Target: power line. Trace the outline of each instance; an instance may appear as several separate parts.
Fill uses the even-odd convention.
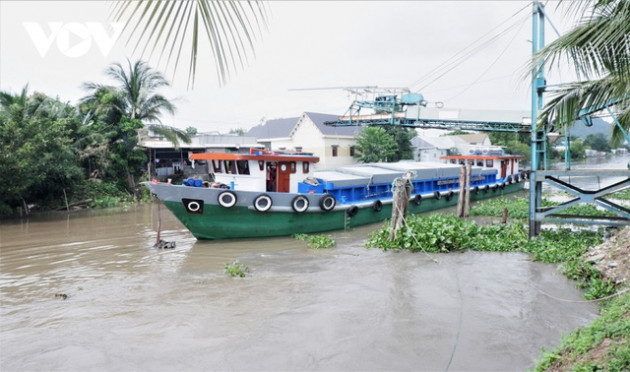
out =
[[[445,100],[445,101],[449,101],[459,96],[465,92],[478,82],[498,61],[505,53],[512,44],[518,35],[524,24],[525,23],[521,23],[521,26],[517,30],[514,35],[506,45],[505,47],[497,57],[478,77],[465,88],[455,95]]]
[[[489,39],[478,46],[464,54],[460,56],[455,60],[444,66],[445,70],[434,77],[428,82],[423,85],[419,90],[420,91],[424,89],[429,86],[460,65],[464,61],[473,55],[476,54],[494,42],[512,29],[519,25],[522,25],[522,21],[523,19],[519,19],[513,24],[509,26],[498,34]]]
[[[475,45],[518,15],[524,10],[528,8],[532,3],[529,3],[508,18],[486,33],[481,36],[476,40],[465,48],[455,54],[435,68],[429,71],[408,86],[411,87],[418,85],[428,78],[439,72],[439,71],[448,67],[454,64],[458,64],[464,58],[476,53],[476,52],[480,51],[482,46],[487,45],[499,37],[502,36],[501,33],[506,32],[517,24],[521,19],[517,20],[517,23],[511,25],[497,35],[479,45]],[[419,91],[429,85],[426,85],[417,91]],[[452,70],[453,66],[445,72]],[[443,72],[439,77],[444,76]]]

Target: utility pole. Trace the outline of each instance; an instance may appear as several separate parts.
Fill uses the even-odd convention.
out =
[[[530,201],[529,206],[529,236],[532,237],[540,234],[540,222],[535,220],[535,216],[542,201],[542,182],[538,181],[536,171],[547,169],[546,145],[546,128],[538,128],[537,123],[537,115],[543,104],[542,99],[546,84],[543,62],[539,62],[532,71],[531,114],[531,172],[529,180]],[[544,38],[545,20],[542,5],[538,0],[534,0],[533,4],[532,21],[532,59],[540,49],[544,48]]]

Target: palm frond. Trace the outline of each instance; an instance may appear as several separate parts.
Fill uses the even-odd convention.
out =
[[[547,103],[540,114],[539,125],[552,125],[562,128],[570,127],[575,121],[580,119],[581,110],[595,109],[599,108],[603,109],[610,106],[612,102],[616,102],[615,107],[617,111],[623,113],[618,118],[622,127],[626,130],[630,129],[630,116],[628,112],[630,108],[630,79],[613,75],[609,75],[601,79],[564,84],[552,90],[548,91],[552,97]],[[615,133],[616,139],[620,140],[621,132]]]
[[[624,0],[599,1],[592,9],[593,15],[584,15],[580,25],[545,47],[534,58],[531,66],[537,66],[541,63],[560,66],[570,60],[579,78],[589,79],[613,71],[619,74],[630,74],[630,12],[630,1]],[[576,1],[570,3],[570,7],[583,9],[586,2]]]
[[[224,85],[238,65],[243,67],[248,60],[248,56],[254,53],[254,38],[261,33],[262,27],[266,25],[267,11],[264,2],[260,0],[187,0],[175,1],[125,0],[114,4],[112,15],[116,21],[124,20],[127,22],[123,32],[128,33],[128,43],[135,39],[135,51],[142,46],[142,55],[148,52],[152,55],[157,49],[161,49],[160,58],[167,53],[167,68],[173,58],[175,58],[173,70],[177,69],[184,44],[188,44],[191,48],[189,66],[189,86],[193,86],[196,75],[199,49],[204,42],[199,37],[205,35],[216,65],[219,82]]]
[[[146,126],[156,134],[164,136],[168,140],[174,144],[175,149],[179,149],[180,141],[189,144],[191,141],[190,136],[184,131],[180,129],[164,125],[153,124]]]

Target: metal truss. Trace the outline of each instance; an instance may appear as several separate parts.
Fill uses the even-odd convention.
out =
[[[605,196],[630,187],[630,170],[611,170],[590,169],[586,170],[540,170],[530,175],[530,181],[532,185],[546,183],[571,195],[574,199],[553,207],[543,207],[537,206],[533,219],[537,222],[602,225],[621,226],[630,225],[630,209],[610,201]],[[625,179],[597,190],[584,190],[570,183],[561,180],[560,177],[611,177],[609,176],[626,177]],[[603,208],[617,215],[615,216],[596,216],[563,214],[559,212],[578,204],[592,204]]]

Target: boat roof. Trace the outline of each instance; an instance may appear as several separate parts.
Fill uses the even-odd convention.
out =
[[[240,153],[226,153],[218,152],[198,153],[192,154],[188,157],[192,160],[231,160],[235,161],[240,160],[258,160],[276,162],[282,161],[287,162],[293,161],[310,162],[314,163],[319,162],[319,157],[313,156],[310,154],[306,154],[292,153],[288,154],[269,152],[256,151],[250,154]]]
[[[495,160],[518,159],[522,159],[525,157],[521,155],[453,155],[449,156],[443,156],[439,158],[449,160]]]

